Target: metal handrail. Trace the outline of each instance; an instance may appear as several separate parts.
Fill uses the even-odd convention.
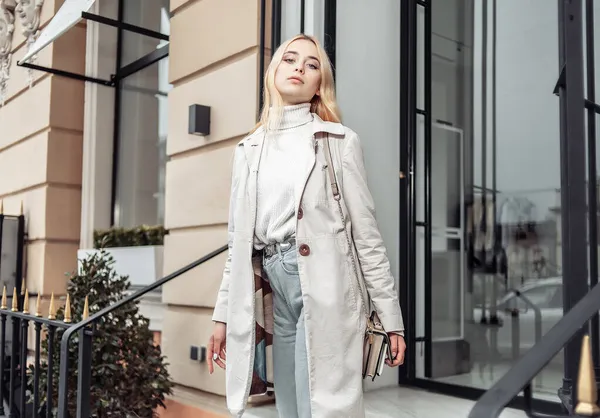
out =
[[[523,300],[528,307],[534,311],[534,337],[536,345],[539,342],[542,336],[541,309],[519,290],[517,289],[510,289],[507,293],[511,292],[515,294],[516,298]],[[512,347],[514,360],[520,356],[520,325],[518,321],[520,312],[518,308],[514,309],[505,308],[505,312],[510,313],[513,320],[512,327],[513,334]]]
[[[514,364],[512,368],[487,391],[483,395],[476,403],[469,413],[468,418],[494,418],[499,417],[502,411],[535,377],[574,336],[584,326],[588,320],[600,310],[600,286],[596,285],[569,311],[518,361]]]
[[[228,250],[228,245],[225,245],[155,282],[135,292],[112,305],[101,310],[78,323],[71,326],[65,331],[61,339],[60,352],[59,396],[58,403],[58,417],[66,417],[67,408],[68,382],[67,378],[69,367],[69,340],[74,333],[82,330],[92,325],[99,319],[123,306],[140,298],[146,294],[202,264],[207,261]]]

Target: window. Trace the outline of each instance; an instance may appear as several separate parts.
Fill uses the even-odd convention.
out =
[[[142,224],[155,225],[164,223],[164,206],[167,124],[167,96],[171,86],[168,81],[168,56],[148,65],[143,62],[150,54],[163,47],[168,42],[151,37],[129,32],[123,31],[121,58],[121,68],[136,61],[140,63],[140,70],[130,75],[121,82],[117,96],[118,103],[116,117],[118,121],[117,144],[115,155],[116,164],[114,189],[113,225],[123,227],[134,227]],[[167,0],[128,0],[124,6],[123,21],[165,34],[169,34],[169,5]]]

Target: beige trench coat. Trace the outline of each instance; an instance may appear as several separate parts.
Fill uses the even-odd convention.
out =
[[[375,218],[374,203],[368,188],[361,146],[357,134],[341,124],[323,121],[314,114],[311,160],[304,162],[303,176],[297,179],[295,194],[297,222],[296,233],[297,245],[309,251],[299,251],[298,263],[304,306],[312,416],[316,418],[364,418],[361,366],[364,330],[366,323],[359,292],[367,291],[386,331],[404,331],[403,319],[388,258]],[[226,383],[227,405],[233,415],[241,417],[245,409],[250,389],[255,349],[256,316],[264,314],[256,306],[252,260],[256,205],[257,176],[264,137],[264,130],[260,128],[237,144],[234,157],[229,220],[229,253],[212,320],[227,323],[227,352]],[[331,189],[322,142],[324,135],[329,135],[331,154],[341,192],[345,220],[343,224]],[[363,277],[357,284],[349,251],[356,255]],[[344,228],[351,232],[354,248],[348,248]]]

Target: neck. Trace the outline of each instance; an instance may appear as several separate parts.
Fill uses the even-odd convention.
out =
[[[277,130],[288,129],[294,128],[306,124],[312,120],[312,115],[310,110],[311,104],[309,103],[303,103],[299,104],[289,105],[284,105],[281,110],[281,117],[278,124],[276,128]]]

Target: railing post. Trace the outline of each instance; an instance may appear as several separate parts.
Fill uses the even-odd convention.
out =
[[[15,393],[15,387],[17,376],[17,358],[18,354],[19,330],[19,318],[13,315],[12,320],[12,330],[11,353],[10,366],[9,399],[8,411],[9,410],[8,418],[16,418],[16,412],[15,408],[16,404]],[[16,298],[16,292],[14,297]],[[16,312],[16,309],[12,310]]]
[[[67,329],[61,338],[59,368],[59,374],[58,411],[58,418],[69,418],[68,390],[69,386],[68,383],[69,363],[69,338],[65,340],[64,336],[69,335],[73,328],[72,326],[71,329]],[[71,314],[70,297],[68,292],[65,304],[64,317],[63,321],[66,323],[71,323],[72,319]]]
[[[511,327],[512,357],[513,361],[517,361],[520,356],[520,323],[519,312],[516,308],[511,311],[512,324]]]
[[[34,325],[35,327],[35,348],[34,373],[33,406],[33,410],[37,417],[39,407],[40,395],[39,381],[40,381],[41,354],[41,333],[42,323],[36,321]],[[39,309],[40,303],[40,298],[38,294],[38,300],[37,309]]]
[[[589,335],[585,335],[581,341],[581,350],[579,366],[579,371],[577,387],[577,402],[574,410],[576,415],[588,417],[598,417],[600,414],[600,407],[598,407],[598,397],[594,367],[592,356],[592,350]]]
[[[92,332],[89,328],[85,328],[79,331],[79,345],[78,368],[77,410],[77,418],[90,418],[90,399],[91,379],[92,357]]]
[[[53,403],[54,393],[53,389],[54,373],[53,374],[54,366],[54,348],[55,334],[56,328],[52,325],[48,325],[48,370],[47,377],[46,400],[46,418],[53,418]],[[49,319],[53,320],[52,315]]]
[[[1,323],[0,328],[0,415],[5,415],[4,404],[4,400],[7,398],[4,392],[5,370],[5,356],[6,334],[6,315],[3,311],[0,315],[0,319]],[[1,309],[7,309],[4,305]]]
[[[21,342],[20,365],[20,376],[21,380],[20,393],[20,416],[22,417],[27,416],[26,412],[27,398],[27,365],[28,343],[28,337],[29,321],[23,317],[21,320]],[[28,303],[26,294],[24,306]],[[24,315],[29,313],[24,309]]]
[[[5,397],[4,388],[4,382],[5,378],[4,371],[5,350],[6,338],[5,334],[6,330],[6,315],[2,312],[1,317],[0,356],[0,415],[5,415],[4,404]],[[3,230],[4,220],[3,201],[0,201],[0,254],[2,254]],[[6,288],[3,289],[2,306],[0,309],[6,309]],[[0,268],[2,264],[0,256]]]

